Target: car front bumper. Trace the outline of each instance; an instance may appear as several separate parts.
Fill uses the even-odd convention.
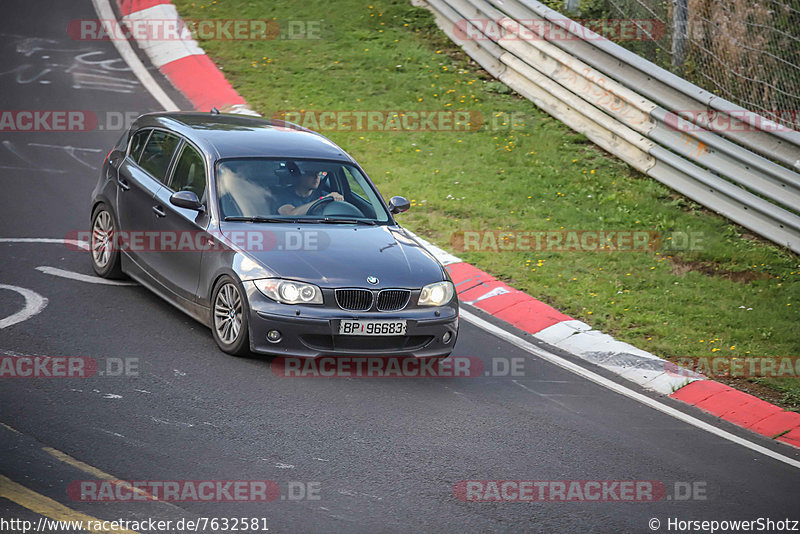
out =
[[[456,342],[458,327],[458,306],[456,298],[448,305],[440,307],[406,309],[395,312],[352,312],[320,306],[295,306],[276,303],[259,292],[252,283],[244,283],[250,307],[249,324],[251,350],[256,353],[288,357],[315,358],[325,356],[387,356],[429,358],[445,358],[451,353]],[[339,335],[339,323],[344,319],[406,320],[406,336],[365,336]],[[267,332],[277,330],[282,334],[279,342],[268,341]],[[449,333],[449,339],[445,343],[444,338]]]

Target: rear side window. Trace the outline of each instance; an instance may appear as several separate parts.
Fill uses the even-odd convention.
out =
[[[176,148],[179,143],[179,138],[176,136],[163,131],[154,130],[146,144],[139,160],[139,165],[155,178],[163,182],[165,179],[168,168]]]
[[[150,129],[145,129],[143,130],[139,130],[133,137],[131,142],[129,155],[132,159],[138,163],[143,148],[146,142],[151,131]]]
[[[174,191],[193,191],[197,196],[202,201],[205,189],[205,169],[203,159],[197,150],[188,144],[185,144],[178,161],[169,186]]]

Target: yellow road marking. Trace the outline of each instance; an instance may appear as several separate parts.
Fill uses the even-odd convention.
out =
[[[59,450],[49,447],[44,447],[41,449],[59,460],[87,473],[102,479],[111,480],[117,480],[117,478],[99,469],[78,460]]]
[[[90,522],[103,522],[101,520],[66,507],[54,500],[33,491],[11,480],[0,474],[0,496],[36,513],[57,521],[80,521],[86,525]],[[91,530],[87,531],[97,534],[138,534],[137,532],[128,530]]]
[[[143,496],[149,500],[157,501],[158,499],[143,489],[134,487],[127,482],[120,479],[99,469],[74,458],[63,452],[50,447],[43,447],[42,450],[53,456],[63,462],[100,479],[108,480],[117,485],[128,488],[133,492]]]
[[[17,434],[20,434],[20,432],[12,427],[4,423],[0,423],[0,427],[1,426]]]

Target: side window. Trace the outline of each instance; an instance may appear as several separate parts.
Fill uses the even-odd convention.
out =
[[[143,129],[134,134],[133,138],[131,142],[129,155],[132,159],[138,163],[139,158],[141,154],[143,148],[151,131],[150,129]]]
[[[205,187],[205,169],[203,159],[196,149],[189,144],[185,144],[178,161],[169,186],[174,191],[192,191],[197,195],[198,199],[202,200],[204,195]]]
[[[368,197],[361,185],[345,166],[343,169],[351,190],[354,193],[360,196],[361,198],[366,200]]]
[[[178,137],[163,131],[154,130],[146,144],[139,160],[139,165],[154,177],[163,182],[165,178],[171,160],[179,141]]]

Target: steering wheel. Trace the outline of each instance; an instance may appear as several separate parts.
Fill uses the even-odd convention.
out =
[[[334,201],[334,198],[330,196],[326,196],[319,199],[315,202],[307,209],[306,213],[314,215],[319,213],[315,213],[320,207],[326,205],[330,202]]]
[[[350,203],[345,201],[336,201],[325,205],[325,206],[321,211],[322,215],[336,217],[344,217],[351,218],[353,217],[360,218],[365,216],[357,207]]]

